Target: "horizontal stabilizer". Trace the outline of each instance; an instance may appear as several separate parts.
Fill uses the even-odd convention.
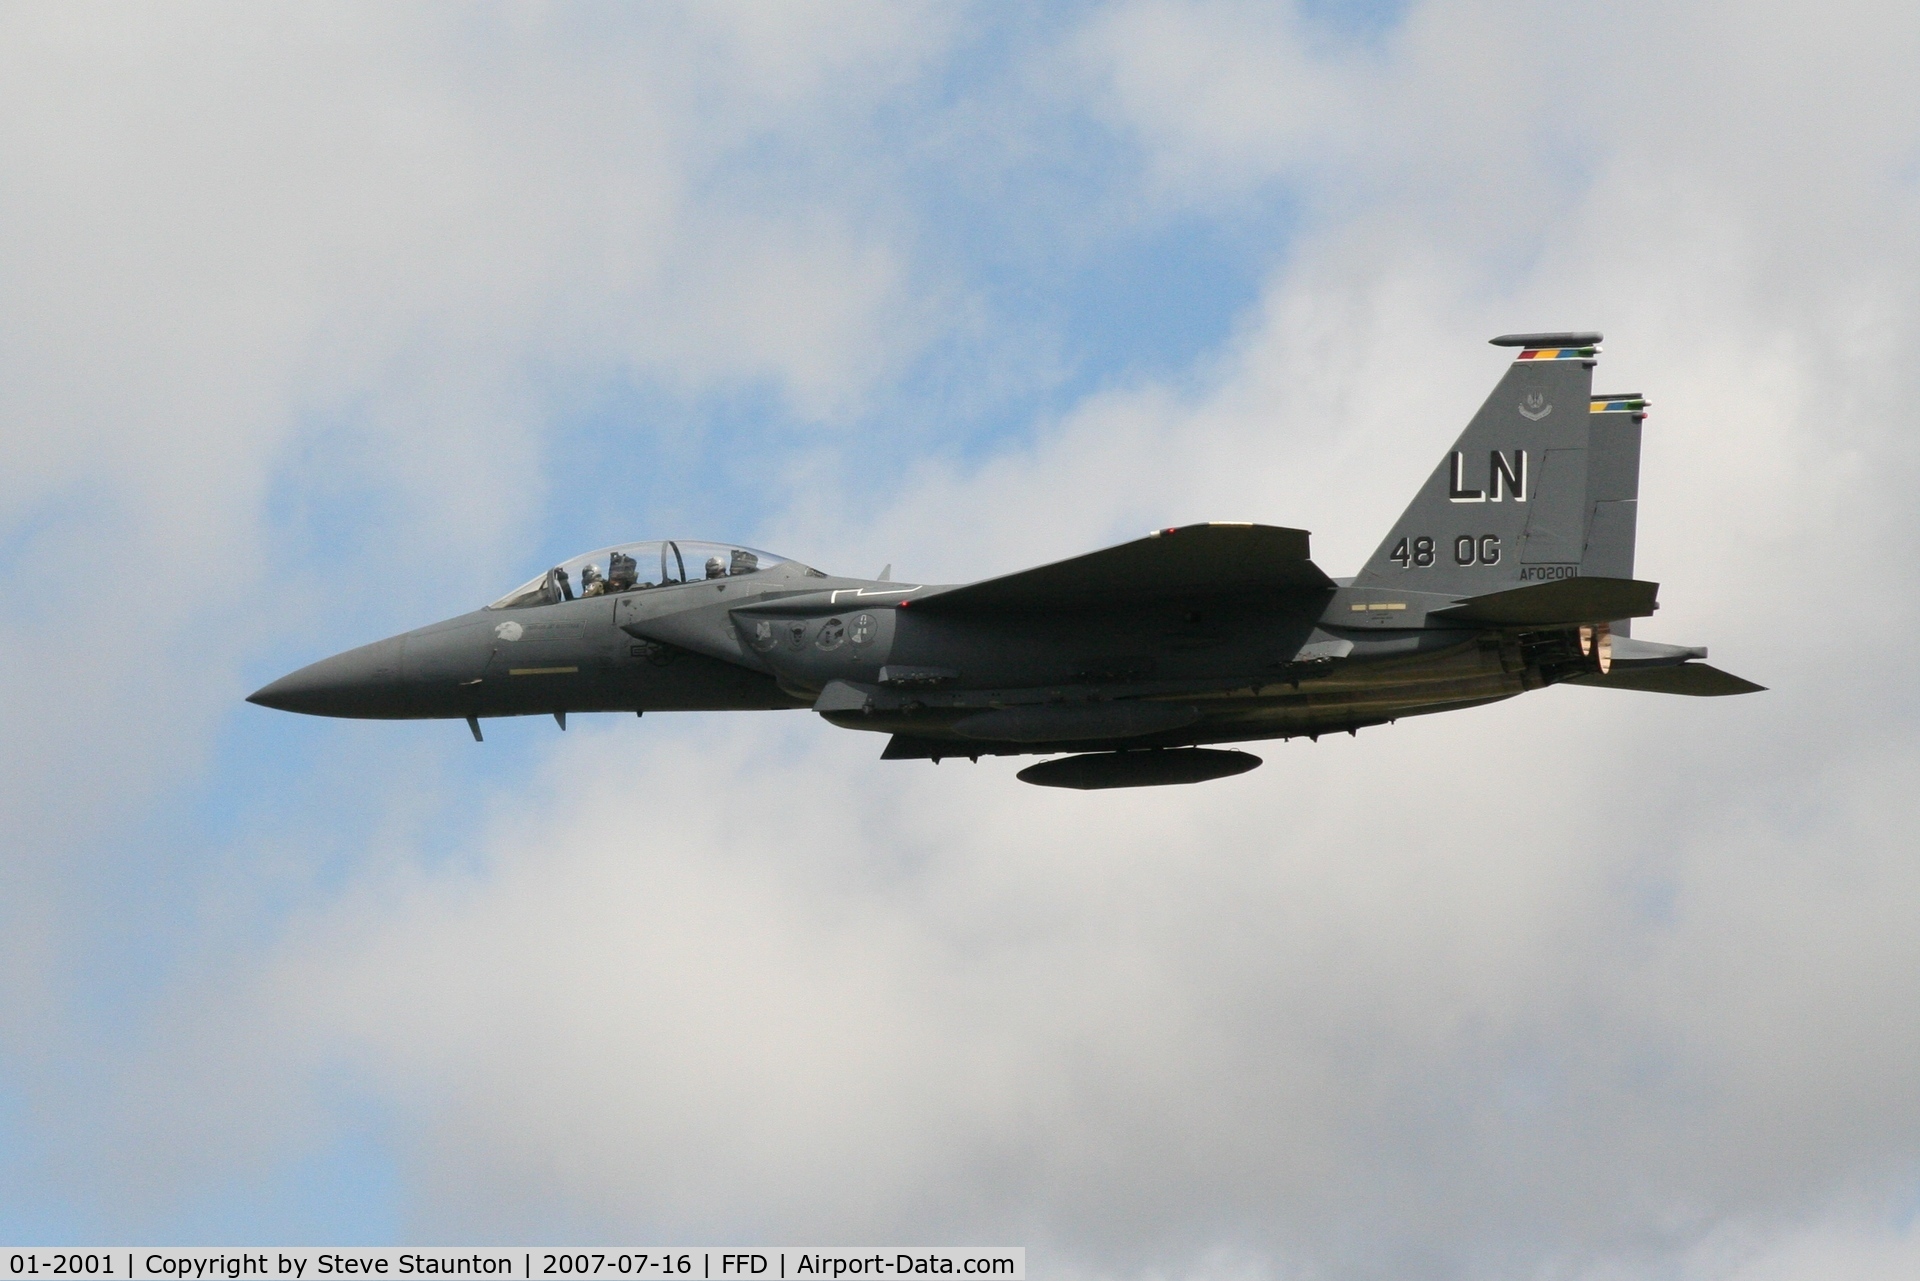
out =
[[[1735,695],[1762,691],[1766,688],[1701,662],[1687,662],[1677,665],[1631,669],[1616,667],[1605,675],[1595,673],[1574,678],[1569,683],[1678,695],[1706,697]]]
[[[1122,610],[1151,599],[1271,592],[1294,593],[1331,590],[1333,584],[1310,559],[1307,531],[1258,525],[1213,523],[1166,529],[1128,543],[1059,562],[915,598],[909,603],[912,612],[989,613],[1111,607]]]
[[[1592,577],[1575,577],[1520,587],[1472,598],[1460,604],[1428,612],[1428,617],[1475,625],[1498,627],[1539,627],[1608,622],[1619,619],[1650,616],[1657,608],[1658,584],[1639,580]]]

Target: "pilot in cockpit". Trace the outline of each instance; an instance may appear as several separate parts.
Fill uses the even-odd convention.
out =
[[[597,566],[590,562],[579,571],[582,586],[581,597],[596,597],[604,594],[606,590],[606,583]]]
[[[634,557],[621,552],[611,552],[606,591],[610,593],[623,592],[633,590],[637,583],[637,563]]]
[[[726,563],[717,555],[708,558],[705,566],[707,579],[714,579],[726,576],[727,570]]]

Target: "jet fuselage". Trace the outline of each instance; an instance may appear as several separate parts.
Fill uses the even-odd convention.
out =
[[[1657,585],[1632,578],[1644,399],[1590,394],[1596,334],[1532,334],[1494,340],[1521,350],[1502,379],[1355,578],[1331,580],[1311,560],[1304,530],[1221,522],[1161,529],[1133,542],[997,578],[951,587],[835,577],[768,553],[728,544],[668,540],[603,549],[558,565],[485,608],[323,660],[264,687],[251,702],[332,717],[466,719],[477,739],[482,718],[573,713],[810,708],[836,726],[890,733],[889,759],[1075,752],[1100,756],[1034,767],[1021,777],[1071,788],[1197,781],[1251,768],[1257,757],[1189,750],[1205,744],[1324,734],[1492,702],[1563,681],[1666,693],[1719,696],[1761,688],[1704,664],[1705,650],[1634,640],[1629,625],[1656,610]]]

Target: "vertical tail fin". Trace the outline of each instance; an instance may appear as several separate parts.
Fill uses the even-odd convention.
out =
[[[1590,393],[1599,333],[1504,335],[1493,344],[1521,348],[1513,363],[1358,576],[1355,583],[1473,597],[1531,583],[1588,575],[1631,577],[1640,419],[1644,402],[1633,396],[1596,404]]]
[[[1637,519],[1637,497],[1642,423],[1648,402],[1637,394],[1596,395],[1591,400],[1586,539],[1581,574],[1623,579],[1633,578]],[[1630,636],[1631,620],[1616,620],[1612,626],[1613,635]]]

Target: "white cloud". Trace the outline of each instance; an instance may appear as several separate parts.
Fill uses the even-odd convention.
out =
[[[620,15],[614,31],[555,10],[412,10],[341,6],[321,10],[123,9],[110,24],[67,9],[12,12],[0,45],[0,165],[10,177],[0,208],[0,401],[8,476],[0,493],[14,609],[0,634],[17,674],[0,691],[6,722],[37,729],[7,738],[0,816],[17,844],[8,935],[26,938],[25,918],[72,911],[95,893],[88,844],[193,777],[213,727],[241,695],[237,661],[261,636],[322,615],[308,547],[274,547],[277,488],[370,493],[346,554],[368,576],[422,584],[428,608],[496,588],[506,544],[524,544],[544,510],[543,443],[554,413],[539,380],[650,377],[690,393],[761,384],[804,417],[842,416],[921,339],[881,201],[844,201],[831,181],[796,198],[727,185],[726,172],[757,150],[831,177],[847,167],[837,134],[939,45],[941,25],[900,6],[823,11],[799,26],[748,6]],[[40,977],[0,985],[0,1002],[29,999]],[[23,977],[40,961],[21,955],[8,974]]]
[[[413,1119],[414,1236],[513,1237],[563,1214],[588,1235],[1008,1238],[1120,1270],[1224,1239],[1270,1260],[1349,1270],[1499,1249],[1594,1255],[1682,1246],[1729,1214],[1801,1213],[1842,1181],[1898,1173],[1920,1121],[1899,1085],[1911,1061],[1914,948],[1898,907],[1914,892],[1897,842],[1871,828],[1911,755],[1873,779],[1821,778],[1835,812],[1792,843],[1763,837],[1766,778],[1704,803],[1683,784],[1619,814],[1617,798],[1643,770],[1698,782],[1694,762],[1750,714],[1724,703],[1635,726],[1632,709],[1591,691],[1559,691],[1524,705],[1267,751],[1267,769],[1219,787],[1102,798],[1019,789],[1007,763],[902,769],[873,760],[879,742],[786,722],[621,728],[570,736],[530,795],[497,823],[470,870],[377,879],[300,927],[256,987],[195,1013],[192,1041],[253,1048],[184,1082],[147,1064],[135,1078],[193,1098],[225,1092],[229,1072],[288,1090],[344,1072]],[[165,1125],[129,1165],[165,1182],[178,1157]],[[1614,747],[1637,732],[1648,740],[1631,770]],[[1856,943],[1842,954],[1827,948],[1837,921]]]

